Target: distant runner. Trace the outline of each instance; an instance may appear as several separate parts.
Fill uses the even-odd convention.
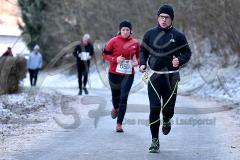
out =
[[[77,94],[82,95],[82,89],[86,95],[87,94],[89,93],[86,87],[86,85],[88,81],[88,75],[89,71],[90,61],[91,60],[93,55],[94,55],[94,50],[93,45],[90,41],[90,35],[85,33],[80,44],[75,47],[73,54],[75,56],[77,63],[78,78],[79,92],[79,93]]]

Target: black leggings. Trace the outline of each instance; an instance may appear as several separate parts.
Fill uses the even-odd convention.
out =
[[[158,138],[159,132],[160,121],[158,121],[160,118],[161,104],[161,100],[160,100],[155,91],[155,89],[162,100],[163,104],[162,105],[166,105],[163,109],[162,113],[163,115],[163,119],[170,119],[173,117],[177,93],[177,88],[176,83],[179,81],[170,74],[163,74],[161,75],[157,74],[153,74],[150,79],[154,87],[155,88],[153,88],[149,81],[148,84],[148,95],[150,103],[150,114],[149,119],[151,126],[150,124],[151,135],[152,133],[152,138]],[[176,87],[174,94],[171,96],[172,92],[173,94],[174,89],[175,85]],[[169,100],[170,96],[172,98]]]
[[[30,82],[31,86],[36,86],[37,80],[39,69],[28,69],[30,77]]]
[[[82,90],[82,76],[83,78],[83,87],[87,87],[86,86],[88,80],[88,76],[90,61],[81,61],[81,62],[77,64],[78,76],[79,91],[80,90]]]
[[[127,101],[130,90],[134,80],[134,75],[120,75],[109,73],[109,81],[111,89],[112,95],[112,102],[113,106],[115,109],[119,109],[117,121],[117,123],[122,124],[126,111],[127,105]]]

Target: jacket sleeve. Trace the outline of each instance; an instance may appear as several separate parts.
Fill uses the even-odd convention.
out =
[[[41,53],[40,56],[39,65],[38,69],[41,69],[42,67],[43,59]]]
[[[140,44],[138,42],[137,44],[136,57],[138,65],[140,64]]]
[[[191,58],[191,54],[192,54],[188,43],[186,38],[183,34],[180,40],[181,44],[180,42],[180,46],[182,46],[180,50],[180,55],[178,57],[179,61],[179,65],[182,66],[187,63],[190,59]]]
[[[30,52],[27,62],[27,67],[29,70],[31,58],[31,54]]]
[[[95,52],[94,51],[94,47],[92,43],[90,45],[91,47],[90,56],[93,56]]]
[[[73,52],[73,56],[77,58],[78,58],[78,52],[81,52],[81,47],[78,45],[77,45],[74,50]]]
[[[107,44],[104,49],[102,54],[102,58],[112,63],[117,63],[117,58],[113,56],[112,57],[113,47],[114,41],[112,38]]]
[[[142,41],[140,48],[140,66],[142,65],[146,65],[148,58],[150,54],[148,49],[149,43],[148,35],[146,32],[145,34]]]

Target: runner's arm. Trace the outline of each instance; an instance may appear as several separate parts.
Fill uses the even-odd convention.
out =
[[[112,63],[117,63],[117,57],[115,57],[112,55],[113,47],[113,43],[115,42],[111,39],[107,44],[104,49],[102,54],[102,58]]]

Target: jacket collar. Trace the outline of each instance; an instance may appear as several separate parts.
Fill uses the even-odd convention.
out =
[[[117,38],[120,39],[127,41],[131,40],[132,39],[133,39],[132,35],[131,35],[127,38],[122,37],[121,35],[117,35]]]
[[[162,28],[159,23],[157,27],[160,31],[164,31],[167,32],[172,30],[173,28],[173,26],[172,25],[167,28]]]

